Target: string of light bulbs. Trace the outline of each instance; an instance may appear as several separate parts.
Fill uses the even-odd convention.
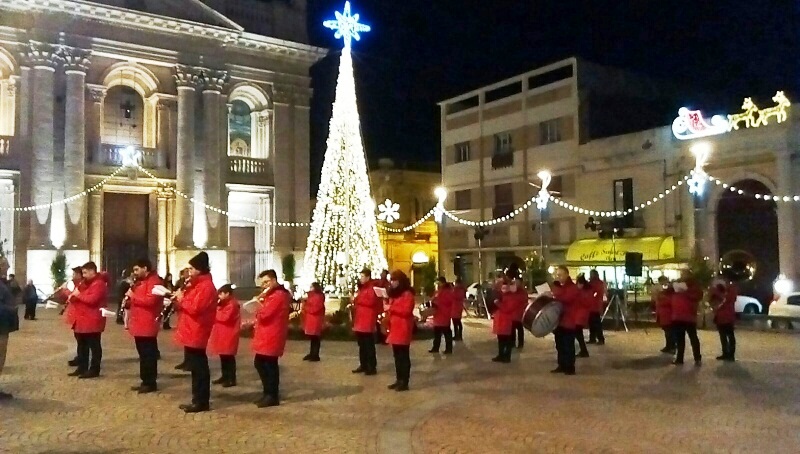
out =
[[[378,227],[383,230],[393,233],[404,233],[415,229],[436,213],[438,208],[435,206],[424,216],[412,224],[405,226],[401,228],[393,228],[383,224],[378,224]]]
[[[707,179],[726,190],[742,195],[750,196],[760,200],[782,202],[800,202],[800,195],[777,195],[754,193],[747,192],[733,185],[728,184],[721,180],[713,176],[706,174]]]
[[[21,207],[0,207],[0,211],[10,212],[23,212],[36,211],[67,204],[75,201],[87,196],[103,187],[109,181],[123,171],[126,167],[120,167],[96,184],[74,195],[55,201],[51,201],[50,203]]]

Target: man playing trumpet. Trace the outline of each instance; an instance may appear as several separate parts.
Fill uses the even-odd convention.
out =
[[[161,279],[155,271],[149,259],[140,259],[133,265],[133,275],[135,280],[132,286],[125,294],[123,305],[129,314],[128,323],[128,331],[134,339],[139,358],[141,384],[130,389],[140,394],[151,393],[157,391],[157,371],[158,349],[157,337],[160,325],[160,316],[163,305],[163,297],[153,294],[154,287],[161,284]]]

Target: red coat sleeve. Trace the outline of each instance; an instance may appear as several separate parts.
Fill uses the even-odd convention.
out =
[[[413,315],[414,305],[414,297],[412,293],[408,292],[404,292],[400,297],[394,300],[389,309],[390,314],[402,317],[410,317]]]
[[[216,316],[216,321],[225,324],[229,324],[236,321],[239,317],[240,313],[240,307],[238,301],[232,300],[226,304],[222,307],[217,309]]]
[[[72,298],[71,301],[94,308],[99,308],[103,306],[105,302],[107,292],[106,287],[106,283],[98,276],[88,287],[85,291]]]
[[[152,294],[153,288],[160,283],[160,279],[156,278],[154,279],[148,278],[134,289],[133,295],[130,299],[131,305],[135,306],[150,307],[161,305],[163,301],[164,297]]]
[[[187,295],[180,304],[181,310],[191,315],[199,315],[205,313],[217,300],[217,293],[215,288],[212,284],[199,286],[195,291],[188,294]]]
[[[309,295],[304,307],[306,313],[310,315],[319,315],[324,314],[325,310],[324,301],[325,297],[321,294],[315,293]]]
[[[288,304],[284,295],[289,293],[279,290],[267,296],[264,303],[256,313],[256,319],[260,322],[265,322],[281,314],[282,309],[281,305]]]

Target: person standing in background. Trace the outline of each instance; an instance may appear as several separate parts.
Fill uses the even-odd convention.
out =
[[[580,274],[575,281],[580,291],[580,299],[575,311],[576,316],[575,319],[576,324],[575,329],[575,334],[580,350],[576,357],[590,357],[584,337],[584,328],[588,326],[590,313],[595,304],[594,292],[583,274]]]
[[[237,386],[237,373],[236,356],[238,352],[241,324],[241,307],[234,294],[233,286],[228,284],[222,286],[218,291],[218,302],[216,310],[216,317],[209,341],[209,353],[220,355],[221,377],[213,381],[212,384],[220,384],[225,388]]]
[[[464,303],[467,297],[466,289],[460,276],[455,279],[454,291],[455,297],[452,313],[453,333],[453,341],[463,341],[463,330],[462,317],[464,309]]]
[[[321,336],[325,322],[325,296],[319,283],[312,283],[305,302],[302,307],[303,327],[305,335],[309,338],[310,344],[310,349],[309,354],[302,359],[306,361],[316,362],[320,361]]]
[[[23,292],[22,299],[25,306],[25,310],[24,319],[29,320],[36,320],[36,307],[39,301],[37,290],[34,285],[32,280],[28,280],[28,282]]]
[[[606,283],[600,279],[598,271],[593,268],[590,272],[589,284],[593,294],[595,303],[591,309],[589,316],[589,330],[590,334],[588,344],[604,345],[605,343],[601,314],[604,309],[604,301],[606,293]]]
[[[432,347],[428,353],[439,353],[442,335],[445,339],[445,347],[444,354],[452,354],[453,342],[452,333],[450,325],[452,312],[456,297],[455,292],[444,276],[440,276],[437,281],[437,291],[433,299],[433,304],[435,311],[433,315],[434,333],[434,338]]]

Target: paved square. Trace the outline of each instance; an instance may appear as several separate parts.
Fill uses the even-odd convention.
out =
[[[738,363],[721,364],[714,360],[719,348],[716,332],[701,332],[704,362],[701,368],[670,366],[671,357],[658,354],[662,339],[660,330],[608,334],[608,345],[591,349],[592,358],[578,360],[578,376],[550,375],[555,362],[552,338],[527,340],[525,348],[509,365],[491,363],[496,348],[485,321],[466,321],[465,345],[458,344],[452,358],[428,354],[429,342],[413,344],[411,392],[398,394],[385,388],[394,380],[390,349],[379,347],[379,376],[369,377],[349,373],[356,363],[356,343],[328,342],[322,345],[322,363],[301,362],[309,346],[304,342],[291,342],[282,361],[282,406],[260,410],[251,403],[260,395],[247,340],[242,343],[238,360],[238,388],[212,388],[212,412],[186,416],[177,406],[190,400],[188,375],[171,370],[182,355],[167,332],[161,334],[160,393],[140,396],[128,390],[138,383],[138,366],[133,342],[119,326],[110,324],[105,336],[102,378],[81,381],[66,376],[74,348],[71,332],[47,310],[40,321],[24,323],[21,331],[12,335],[6,370],[0,378],[0,388],[15,393],[16,400],[0,403],[0,452],[21,453],[158,453],[185,452],[490,453],[588,452],[607,453],[746,452],[781,453],[800,452],[800,337],[789,334],[738,331]],[[212,359],[212,379],[219,375],[218,359]]]

